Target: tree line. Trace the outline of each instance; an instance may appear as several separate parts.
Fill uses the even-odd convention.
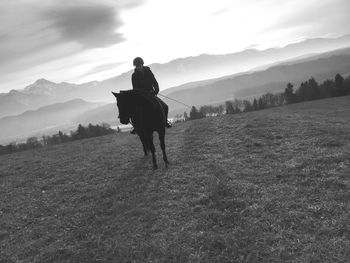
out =
[[[345,79],[339,74],[337,74],[334,79],[327,80],[319,84],[313,77],[307,81],[300,84],[299,88],[294,91],[292,83],[288,83],[286,90],[285,88],[284,96],[287,104],[295,103],[314,100],[326,98],[343,96],[350,95],[350,76]]]
[[[22,151],[30,149],[39,148],[50,145],[54,145],[58,144],[72,141],[79,140],[86,138],[96,137],[114,133],[117,132],[111,128],[109,124],[104,123],[101,125],[94,125],[90,124],[85,127],[83,125],[79,124],[76,130],[72,131],[68,134],[64,133],[60,130],[58,133],[51,136],[42,136],[41,138],[35,137],[29,137],[26,141],[21,143],[13,142],[9,144],[4,146],[0,144],[0,155]]]
[[[224,105],[214,106],[202,106],[198,109],[193,105],[189,114],[189,115],[184,111],[183,119],[184,121],[203,118],[210,116],[214,116],[226,114],[234,114],[253,111],[295,103],[320,99],[350,95],[350,77],[344,78],[338,73],[334,78],[325,81],[320,84],[313,78],[311,78],[307,81],[301,83],[295,91],[293,84],[289,83],[287,85],[284,92],[280,93],[273,93],[269,92],[259,97],[252,100],[242,100],[236,99],[232,101],[226,101]]]

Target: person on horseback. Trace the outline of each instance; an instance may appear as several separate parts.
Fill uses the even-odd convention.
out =
[[[143,91],[151,96],[152,96],[159,102],[163,109],[165,116],[166,120],[166,127],[168,128],[172,127],[167,118],[168,118],[168,105],[159,98],[156,96],[159,92],[159,85],[154,75],[149,67],[145,66],[144,67],[144,62],[142,58],[141,57],[137,57],[133,60],[133,64],[135,67],[134,72],[132,75],[132,82],[133,90],[138,90]],[[136,132],[134,128],[131,132],[131,133],[135,134]]]

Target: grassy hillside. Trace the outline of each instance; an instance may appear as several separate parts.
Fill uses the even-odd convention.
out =
[[[168,170],[161,165],[157,171],[152,171],[150,158],[143,158],[139,139],[129,134],[120,134],[79,141],[0,157],[0,262],[346,262],[350,257],[350,100],[350,96],[341,98],[322,100],[261,111],[206,119],[179,124],[169,130],[166,138],[169,158],[172,163]],[[160,150],[157,156],[161,164]]]

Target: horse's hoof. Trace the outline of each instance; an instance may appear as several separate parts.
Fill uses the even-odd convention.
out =
[[[158,165],[156,164],[154,164],[153,167],[154,170],[158,169]]]

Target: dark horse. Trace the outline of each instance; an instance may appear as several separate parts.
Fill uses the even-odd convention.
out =
[[[119,111],[119,119],[122,124],[127,124],[131,121],[142,143],[145,156],[147,156],[147,152],[150,150],[152,154],[153,168],[158,168],[155,153],[155,147],[153,141],[153,132],[157,131],[158,133],[164,161],[167,166],[169,164],[165,150],[165,132],[166,118],[162,107],[157,98],[142,91],[134,90],[128,90],[126,91],[120,91],[120,93],[113,93],[117,100],[117,104]]]

